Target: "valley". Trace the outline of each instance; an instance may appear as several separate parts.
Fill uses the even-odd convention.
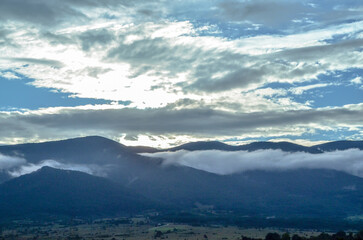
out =
[[[219,239],[230,240],[236,240],[245,237],[257,239],[264,239],[267,234],[271,232],[275,232],[281,235],[288,231],[291,236],[296,235],[304,237],[318,236],[322,232],[314,229],[303,230],[288,228],[245,228],[234,226],[213,225],[195,226],[184,224],[162,223],[154,222],[145,216],[138,216],[129,218],[103,219],[89,220],[87,221],[79,219],[51,221],[42,223],[29,221],[23,221],[13,222],[11,225],[2,227],[2,231],[0,235],[0,239],[37,239],[41,240],[50,239],[102,239],[106,240],[123,239],[135,240],[150,239],[178,239],[182,240],[186,239],[191,240],[204,239],[221,240]],[[331,235],[335,232],[327,232]]]

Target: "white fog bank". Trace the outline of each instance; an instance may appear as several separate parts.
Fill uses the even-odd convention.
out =
[[[40,169],[45,166],[54,168],[58,169],[67,170],[78,171],[86,173],[97,176],[106,176],[106,168],[108,167],[102,167],[98,165],[90,164],[83,164],[63,163],[53,160],[45,160],[35,164],[31,163],[24,164],[20,166],[19,167],[8,171],[9,174],[13,177],[18,177],[22,175],[31,173]]]
[[[21,165],[26,163],[26,160],[23,158],[11,156],[7,156],[0,153],[0,171],[10,169]]]
[[[340,171],[363,178],[363,151],[356,149],[349,149],[349,150],[329,152],[318,154],[314,154],[302,152],[291,153],[278,150],[262,150],[250,152],[244,151],[240,151],[230,152],[217,150],[195,151],[187,151],[183,150],[175,152],[143,153],[143,156],[163,158],[164,160],[163,165],[182,165],[209,172],[224,175],[254,170],[280,171],[285,170],[308,169],[327,169]]]

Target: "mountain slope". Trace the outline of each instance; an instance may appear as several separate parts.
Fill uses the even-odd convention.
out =
[[[288,142],[255,142],[243,145],[229,145],[221,142],[215,141],[200,141],[198,142],[193,142],[184,144],[176,147],[164,149],[159,149],[147,147],[140,146],[136,147],[128,147],[132,152],[139,153],[149,153],[171,151],[177,151],[181,150],[194,151],[210,150],[233,151],[253,151],[269,149],[277,150],[278,149],[287,152],[298,152],[317,153],[321,153],[325,151],[345,150],[354,148],[358,149],[363,150],[363,141],[339,141],[316,145],[309,147],[304,146]]]
[[[16,178],[6,182],[0,185],[0,216],[4,217],[9,216],[23,216],[35,214],[73,215],[89,216],[96,215],[113,215],[136,212],[154,207],[153,203],[129,189],[118,185],[102,178],[93,176],[80,172],[55,169],[48,167],[45,167],[33,173]]]
[[[4,146],[0,146],[0,153],[11,156],[20,156],[26,159],[28,163],[37,164],[44,160],[53,160],[63,164],[74,165],[74,164],[84,166],[94,165],[102,172],[118,182],[126,183],[134,179],[139,176],[149,172],[156,166],[160,165],[160,160],[141,156],[128,150],[126,146],[106,138],[95,136],[87,137],[40,143],[35,143]]]
[[[350,215],[363,215],[363,178],[355,177],[351,175],[331,170],[316,169],[316,170],[303,169],[284,171],[253,171],[230,175],[218,175],[184,166],[166,165],[162,164],[162,160],[144,157],[134,153],[135,148],[130,149],[116,142],[100,137],[87,137],[46,143],[5,146],[0,147],[0,152],[4,154],[23,155],[26,159],[35,164],[44,159],[53,159],[63,163],[74,164],[96,164],[106,170],[108,180],[121,185],[127,189],[131,189],[146,198],[186,209],[194,208],[200,204],[213,206],[215,209],[236,211],[242,214],[267,216],[272,215],[290,216],[295,215],[342,217]],[[231,146],[216,142],[202,142],[183,145],[177,149],[199,150],[212,149],[235,151],[239,150],[252,151],[260,149],[282,149],[286,151],[306,151],[318,154],[324,146],[315,147],[305,147],[289,143],[274,143],[268,142],[256,143],[240,146]],[[344,149],[361,144],[362,142],[348,142],[344,144]]]
[[[0,146],[0,152],[5,155],[20,155],[27,159],[28,162],[35,163],[40,160],[48,159],[63,160],[63,162],[76,162],[80,164],[85,163],[89,164],[101,162],[107,164],[117,163],[119,161],[117,157],[122,158],[120,157],[126,158],[131,157],[136,158],[138,156],[129,151],[127,147],[119,143],[103,137],[95,136],[88,136],[90,137],[85,137],[63,140],[38,143],[31,143],[14,145],[4,146]]]
[[[329,142],[324,144],[316,145],[311,148],[314,148],[323,151],[331,151],[352,149],[353,148],[363,150],[363,141],[335,141],[333,142]]]
[[[186,150],[190,151],[203,150],[218,150],[229,151],[233,151],[236,149],[235,146],[233,146],[216,141],[201,141],[199,142],[194,142],[188,143],[172,148],[167,149],[164,151],[171,151]]]

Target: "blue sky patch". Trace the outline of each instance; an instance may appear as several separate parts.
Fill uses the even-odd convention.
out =
[[[69,98],[70,94],[57,92],[51,92],[52,89],[42,88],[37,88],[31,85],[32,80],[20,75],[16,74],[19,78],[17,79],[7,79],[3,77],[0,77],[0,101],[1,103],[0,110],[5,111],[3,110],[22,109],[22,108],[29,109],[34,109],[50,107],[56,107],[61,106],[72,107],[81,105],[92,104],[106,104],[111,102],[109,101],[96,99],[82,98],[76,98],[70,97]]]

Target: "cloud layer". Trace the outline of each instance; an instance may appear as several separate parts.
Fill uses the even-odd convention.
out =
[[[11,156],[7,156],[0,153],[0,171],[2,171],[7,170],[12,168],[17,167],[26,163],[26,160],[23,158]]]
[[[222,175],[226,175],[231,174],[257,170],[268,171],[283,171],[301,169],[327,169],[340,171],[363,178],[363,151],[356,149],[351,149],[343,151],[327,152],[320,154],[311,154],[303,152],[290,153],[279,150],[262,150],[250,152],[243,151],[233,152],[220,151],[216,150],[200,151],[193,151],[191,152],[183,150],[175,152],[143,153],[144,156],[163,158],[164,160],[163,164],[168,165],[179,165],[191,167],[197,169]]]
[[[65,164],[55,160],[44,160],[39,162],[35,164],[26,162],[26,159],[20,157],[4,155],[0,153],[0,172],[4,172],[8,173],[11,177],[18,177],[22,175],[31,173],[40,169],[46,166],[59,169],[79,171],[87,173],[93,175],[105,177],[110,166],[101,166],[93,164],[75,164],[69,163]]]
[[[0,91],[9,91],[8,81],[48,90],[55,94],[62,93],[71,98],[91,99],[106,102],[101,106],[93,105],[66,107],[59,102],[52,107],[35,111],[16,105],[22,100],[23,90],[14,90],[14,105],[0,107],[0,130],[4,129],[1,144],[57,139],[91,134],[101,135],[125,142],[131,135],[137,144],[145,144],[140,139],[147,138],[157,146],[161,144],[207,138],[223,140],[230,138],[232,133],[239,139],[278,137],[292,138],[321,131],[336,131],[335,137],[346,138],[340,133],[350,131],[347,135],[352,139],[361,139],[363,130],[360,121],[362,97],[362,83],[361,78],[363,66],[363,5],[358,1],[341,1],[233,0],[169,1],[79,0],[75,1],[37,0],[2,0],[0,4]],[[324,134],[320,136],[319,140],[327,140]],[[334,97],[326,97],[333,91]],[[315,104],[318,99],[324,104]]]
[[[146,134],[155,137],[164,136],[164,142],[175,135],[188,135],[202,138],[244,136],[275,136],[293,135],[297,136],[310,131],[310,128],[323,130],[333,130],[338,128],[355,130],[361,127],[363,112],[363,104],[358,104],[341,107],[330,108],[276,111],[272,111],[241,113],[236,113],[220,110],[215,110],[208,107],[176,110],[165,108],[149,109],[115,108],[104,106],[80,108],[58,108],[29,111],[25,113],[19,112],[0,114],[0,135],[3,140],[13,136],[31,139],[36,136],[46,139],[71,137],[75,135],[102,135],[112,137],[117,133],[127,133],[134,136]],[[119,139],[124,135],[120,134]],[[183,141],[190,141],[189,138]],[[17,132],[22,129],[21,133]]]
[[[16,168],[13,168],[7,172],[13,177],[18,177],[22,175],[28,174],[38,170],[46,166],[58,169],[66,170],[70,170],[84,172],[93,175],[100,176],[104,177],[107,176],[106,169],[108,167],[102,167],[97,165],[91,164],[66,164],[53,160],[45,160],[36,164],[28,163],[26,164],[24,163],[20,165]]]

